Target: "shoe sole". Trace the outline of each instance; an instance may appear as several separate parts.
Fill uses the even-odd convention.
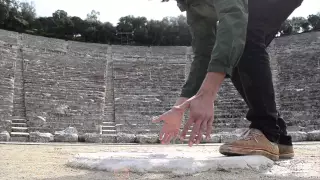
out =
[[[253,155],[261,155],[266,157],[274,161],[280,160],[279,159],[279,155],[271,152],[265,151],[267,150],[258,149],[246,148],[242,147],[228,146],[221,146],[219,151],[220,151],[221,154],[228,156],[236,156]]]
[[[279,157],[281,159],[290,159],[294,157],[294,153],[287,153],[285,154],[280,154]]]

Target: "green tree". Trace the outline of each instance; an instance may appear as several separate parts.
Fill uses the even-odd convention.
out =
[[[20,9],[22,18],[27,21],[30,25],[32,24],[36,17],[36,12],[35,7],[33,2],[31,3],[25,2],[21,2],[20,5]]]
[[[310,23],[314,30],[317,30],[318,27],[320,30],[320,13],[317,14],[319,15],[316,15],[312,14],[314,15],[309,15],[308,18],[309,23]]]
[[[57,11],[53,13],[52,17],[56,25],[55,30],[56,35],[60,38],[64,38],[68,37],[69,38],[73,36],[74,25],[67,13],[66,11],[62,10],[57,10]]]
[[[92,9],[91,13],[87,14],[87,16],[86,21],[91,22],[99,22],[99,20],[100,12],[93,10]]]
[[[290,21],[290,23],[293,27],[293,33],[300,33],[305,30],[302,26],[303,26],[303,24],[306,29],[306,24],[304,24],[308,22],[306,18],[302,17],[293,17]]]
[[[282,35],[288,35],[292,34],[293,30],[293,26],[291,24],[289,20],[285,20],[287,21],[283,22],[281,26],[279,31],[281,34]]]

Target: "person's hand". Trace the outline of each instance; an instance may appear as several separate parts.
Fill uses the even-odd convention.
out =
[[[190,103],[189,106],[190,111],[189,118],[188,122],[185,125],[180,137],[182,140],[185,139],[187,133],[191,126],[193,126],[191,136],[190,134],[189,142],[189,146],[192,146],[194,143],[199,144],[203,138],[203,134],[207,135],[206,136],[207,141],[208,140],[210,139],[210,135],[212,132],[212,126],[214,118],[214,98],[211,96],[204,93],[200,94],[202,93],[196,95],[185,103]],[[184,105],[183,103],[182,106]]]
[[[162,144],[166,144],[170,143],[171,140],[177,138],[180,132],[180,128],[181,126],[182,120],[184,113],[185,110],[181,108],[174,106],[172,109],[166,112],[157,118],[152,121],[152,122],[157,123],[163,121],[164,121],[164,124],[162,128],[160,133],[159,138]]]
[[[184,113],[184,112],[187,108],[186,104],[183,106],[179,106],[188,100],[188,98],[181,97],[179,98],[178,98],[173,108],[163,114],[157,118],[153,120],[154,123],[158,123],[159,122],[164,121],[164,124],[161,130],[159,138],[161,140],[162,144],[166,144],[170,143],[171,140],[178,137],[179,136],[182,120]]]

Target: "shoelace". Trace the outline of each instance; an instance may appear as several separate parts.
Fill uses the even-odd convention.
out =
[[[259,136],[260,134],[260,133],[253,129],[249,129],[245,131],[241,136],[242,138],[240,139],[245,140],[249,140],[254,139],[258,144],[258,139],[257,141],[256,136]]]

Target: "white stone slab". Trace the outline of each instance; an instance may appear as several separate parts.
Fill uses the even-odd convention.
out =
[[[147,173],[147,172],[156,173],[170,173],[182,175],[186,175],[208,171],[237,169],[244,169],[265,170],[272,167],[274,163],[272,160],[262,156],[247,156],[227,157],[221,156],[217,157],[217,155],[200,153],[187,153],[179,152],[163,154],[149,153],[128,153],[122,152],[116,153],[103,152],[99,153],[86,153],[78,154],[68,161],[67,165],[71,167],[116,172],[124,170],[132,172]]]

